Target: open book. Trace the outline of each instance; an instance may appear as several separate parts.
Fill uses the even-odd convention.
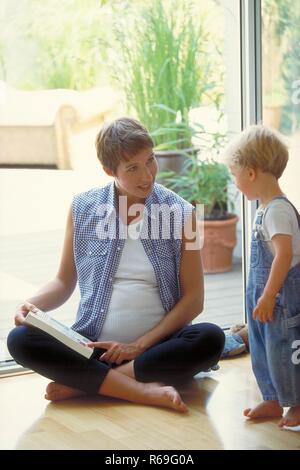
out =
[[[70,348],[89,359],[93,353],[93,348],[88,347],[87,344],[91,341],[70,328],[61,323],[43,311],[37,308],[37,312],[29,311],[25,319],[25,324],[33,326],[45,332]]]

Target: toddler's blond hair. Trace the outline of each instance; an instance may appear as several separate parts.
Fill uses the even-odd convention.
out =
[[[285,169],[289,158],[288,147],[282,135],[274,129],[261,125],[254,125],[247,128],[229,143],[223,154],[223,160],[230,166],[237,166],[241,168],[249,168],[260,169],[264,172],[272,173],[278,180]]]

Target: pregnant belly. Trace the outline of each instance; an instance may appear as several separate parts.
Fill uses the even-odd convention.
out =
[[[160,298],[157,286],[149,286],[141,282],[131,283],[115,283],[113,290],[109,308],[105,322],[99,337],[99,341],[115,341],[128,343],[133,341],[144,334],[161,321],[165,314]]]

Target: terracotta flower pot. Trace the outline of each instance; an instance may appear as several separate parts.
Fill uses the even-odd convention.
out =
[[[203,268],[205,273],[217,273],[230,271],[232,268],[232,258],[233,250],[237,243],[236,232],[236,225],[238,221],[238,217],[233,214],[231,218],[224,220],[204,220],[204,245],[201,251],[202,256]]]

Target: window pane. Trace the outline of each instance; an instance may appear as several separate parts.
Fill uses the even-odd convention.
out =
[[[218,71],[218,81],[223,96],[221,104],[223,115],[221,122],[216,124],[216,128],[221,132],[225,130],[228,140],[241,131],[241,84],[240,43],[240,17],[239,2],[229,0],[220,2],[211,0],[204,3],[202,7],[210,12],[211,22],[215,25],[210,27],[214,35],[213,44],[217,44],[220,60]],[[243,291],[242,268],[242,237],[241,208],[241,195],[237,193],[236,187],[232,183],[228,185],[228,191],[234,201],[234,206],[231,210],[239,219],[236,228],[236,244],[233,249],[232,266],[223,272],[205,273],[205,301],[204,312],[198,317],[198,321],[211,321],[225,328],[243,322]],[[219,241],[219,248],[222,252],[218,252],[213,248],[211,253],[220,259],[227,250],[224,235],[218,235]],[[207,120],[207,113],[203,111],[203,123]],[[208,232],[205,239],[215,235]]]
[[[164,78],[170,101],[167,101],[166,94],[159,94],[142,109],[145,90],[141,86],[137,99],[132,100],[132,90],[127,87],[132,81],[133,70],[126,66],[138,51],[135,47],[143,42],[146,29],[144,9],[153,12],[153,3],[146,0],[136,1],[100,2],[96,0],[46,0],[40,3],[33,0],[2,0],[0,10],[0,95],[0,200],[0,295],[1,315],[0,324],[1,358],[9,359],[4,345],[8,332],[13,326],[13,314],[17,304],[34,295],[38,289],[54,277],[58,269],[64,235],[66,217],[73,195],[96,186],[102,186],[109,180],[97,162],[94,144],[95,136],[103,121],[128,114],[137,115],[143,123],[152,110],[158,111],[148,123],[154,133],[161,124],[160,117],[169,108],[169,117],[175,115],[175,122],[186,122],[199,132],[193,138],[192,143],[201,147],[200,160],[212,155],[218,163],[225,140],[241,130],[240,50],[240,17],[238,0],[199,0],[192,2],[178,1],[172,10],[172,0],[162,1],[166,22],[176,21],[175,33],[185,34],[185,40],[192,41],[196,38],[187,34],[194,26],[199,42],[191,42],[188,50],[180,49],[179,61],[186,57],[186,71],[176,83],[170,61],[183,41],[176,43],[179,37],[170,37],[168,61],[162,62],[162,48],[158,48],[152,64],[142,56],[140,70],[143,64],[149,66],[147,73],[156,68],[156,75],[144,75],[135,83],[145,85],[152,79],[149,93],[155,90],[159,93],[163,72],[170,66],[169,76]],[[234,184],[228,183],[225,194],[233,195],[234,208],[229,203],[226,210],[238,216],[238,223],[233,229],[233,246],[223,240],[223,235],[214,235],[227,256],[233,251],[232,263],[226,259],[222,267],[212,268],[207,258],[205,279],[205,310],[197,321],[211,321],[225,327],[243,320],[242,255],[242,232],[240,195],[235,196]],[[71,299],[54,313],[67,324],[72,324],[76,316],[79,294],[77,288]],[[134,28],[135,34],[126,36],[133,41],[126,54],[121,35],[123,22],[133,27],[135,21],[144,28]],[[202,126],[210,140],[206,151],[199,131]],[[185,15],[180,14],[180,7],[187,9]],[[196,51],[195,55],[187,55],[194,47]],[[144,53],[151,53],[151,48],[145,48]]]
[[[280,181],[282,188],[300,211],[299,175],[300,169],[300,60],[299,52],[300,34],[300,1],[294,2],[290,0],[263,0],[262,5],[263,36],[262,47],[263,82],[263,122],[277,129],[285,135],[289,144],[290,152],[290,159],[287,167]]]

